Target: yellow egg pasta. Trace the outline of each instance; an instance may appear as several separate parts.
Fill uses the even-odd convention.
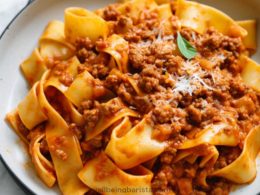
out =
[[[248,32],[247,36],[243,38],[243,42],[246,47],[253,50],[254,51],[256,50],[257,46],[257,41],[256,34],[257,36],[256,20],[245,20],[241,21],[237,21],[237,24],[241,26],[243,28]]]
[[[212,7],[201,4],[194,2],[182,0],[178,0],[177,3],[177,9],[176,14],[180,19],[182,23],[182,25],[192,28],[201,33],[205,32],[206,28],[212,27],[216,28],[221,33],[233,36],[243,37],[247,36],[247,31],[241,27],[233,20],[227,15]]]
[[[96,189],[99,193],[106,194],[120,194],[124,193],[129,195],[134,193],[137,194],[151,194],[151,189],[150,182],[153,176],[152,172],[141,166],[136,167],[131,170],[132,174],[126,173],[119,168],[102,152],[98,157],[88,162],[84,167],[79,173],[79,177],[86,185],[91,186],[92,189]],[[107,186],[111,187],[111,192],[105,191]],[[135,189],[138,185],[139,189],[137,188]]]
[[[75,42],[77,37],[88,37],[92,40],[96,40],[100,37],[106,37],[108,33],[108,28],[107,24],[103,19],[92,12],[82,8],[69,8],[65,10],[65,35],[68,40],[72,42]]]
[[[15,108],[6,115],[6,120],[26,145],[37,175],[47,187],[51,188],[57,184],[63,195],[113,194],[145,195],[229,194],[232,184],[245,184],[252,181],[257,175],[256,159],[260,149],[260,65],[249,57],[257,49],[256,28],[256,20],[236,21],[224,13],[212,7],[191,1],[179,0],[174,1],[162,0],[126,0],[92,11],[78,7],[67,7],[64,12],[64,22],[56,20],[50,21],[39,38],[38,45],[20,65],[23,74],[29,85],[28,93]]]

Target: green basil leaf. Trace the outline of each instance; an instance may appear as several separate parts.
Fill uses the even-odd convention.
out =
[[[179,49],[183,56],[187,58],[188,59],[190,59],[197,55],[196,47],[195,49],[186,39],[181,36],[180,32],[178,32],[177,35],[177,44]]]

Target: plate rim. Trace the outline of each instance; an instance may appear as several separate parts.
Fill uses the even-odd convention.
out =
[[[33,2],[37,0],[28,0],[26,4],[20,11],[15,14],[15,15],[11,20],[6,26],[0,35],[0,40],[1,40],[3,36],[4,36],[6,32],[12,24],[23,11],[25,11],[26,8],[30,6],[29,5]]]
[[[36,193],[31,190],[21,179],[15,173],[8,165],[7,163],[2,156],[1,152],[0,154],[0,160],[2,163],[4,167],[13,180],[24,193],[30,195],[36,195]],[[22,13],[34,2],[36,2],[36,0],[28,0],[25,6],[18,12],[15,15],[11,20],[6,26],[0,35],[0,42],[4,36],[7,32],[9,28]]]

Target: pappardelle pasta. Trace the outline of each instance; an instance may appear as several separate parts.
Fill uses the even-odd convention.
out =
[[[7,120],[28,147],[32,162],[39,177],[48,187],[52,187],[57,183],[61,192],[66,195],[95,194],[154,194],[159,195],[178,194],[182,195],[193,194],[229,194],[232,184],[244,184],[253,181],[256,175],[256,165],[255,161],[260,149],[260,66],[249,57],[256,51],[256,24],[255,20],[236,21],[215,8],[194,2],[182,0],[169,1],[139,0],[128,0],[93,11],[84,8],[70,7],[65,10],[64,22],[54,20],[49,22],[39,40],[38,46],[21,65],[22,71],[31,88],[28,94],[13,111],[7,114]]]

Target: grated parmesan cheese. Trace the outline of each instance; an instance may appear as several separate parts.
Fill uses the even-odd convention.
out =
[[[164,41],[174,40],[174,36],[172,35],[168,35],[164,37],[163,38]]]
[[[192,95],[194,89],[194,85],[192,85],[191,80],[190,78],[186,76],[181,76],[183,77],[179,77],[177,80],[176,86],[174,90],[172,91],[175,92],[180,92],[189,93],[187,94]]]
[[[165,22],[165,20],[163,20],[160,24],[159,28],[157,29],[158,35],[155,41],[153,42],[161,42],[170,40],[174,40],[174,36],[172,35],[163,36],[164,31],[163,26],[163,25]]]
[[[200,69],[199,62],[195,62],[188,60],[186,62],[185,60],[182,64],[182,65],[181,69],[188,72],[188,73],[192,73],[198,71]]]
[[[175,116],[174,115],[171,119],[171,123],[181,124],[181,121],[180,123],[181,119],[182,118]]]
[[[197,37],[195,33],[196,32],[191,31],[193,32],[191,33],[193,41],[196,41]]]
[[[199,81],[201,85],[203,85],[205,88],[209,90],[213,90],[213,88],[209,86],[205,83],[201,77],[200,78],[198,74],[194,74],[193,76],[195,80]]]
[[[145,41],[143,41],[139,43],[136,44],[136,46],[141,48],[146,47],[148,47],[152,45],[152,42],[149,40]]]
[[[155,40],[151,41],[152,40],[143,41],[139,43],[136,44],[137,47],[141,47],[141,48],[145,47],[149,47],[154,44],[159,43],[163,43],[165,41],[169,41],[174,40],[174,36],[172,35],[163,36],[164,30],[162,27],[162,26],[164,22],[165,21],[162,21],[159,27],[159,28],[152,29],[155,34],[159,33],[158,34]]]
[[[226,56],[222,53],[220,53],[216,55],[212,57],[210,57],[212,58],[208,60],[214,65],[217,65],[219,63],[223,63],[226,58]]]
[[[193,91],[197,89],[198,88],[196,84],[198,83],[204,87],[209,90],[213,90],[213,88],[207,85],[199,75],[200,74],[196,73],[191,76],[182,76],[177,78],[177,82],[175,88],[174,90],[173,88],[173,92],[178,92],[189,93],[187,94],[192,95]]]

